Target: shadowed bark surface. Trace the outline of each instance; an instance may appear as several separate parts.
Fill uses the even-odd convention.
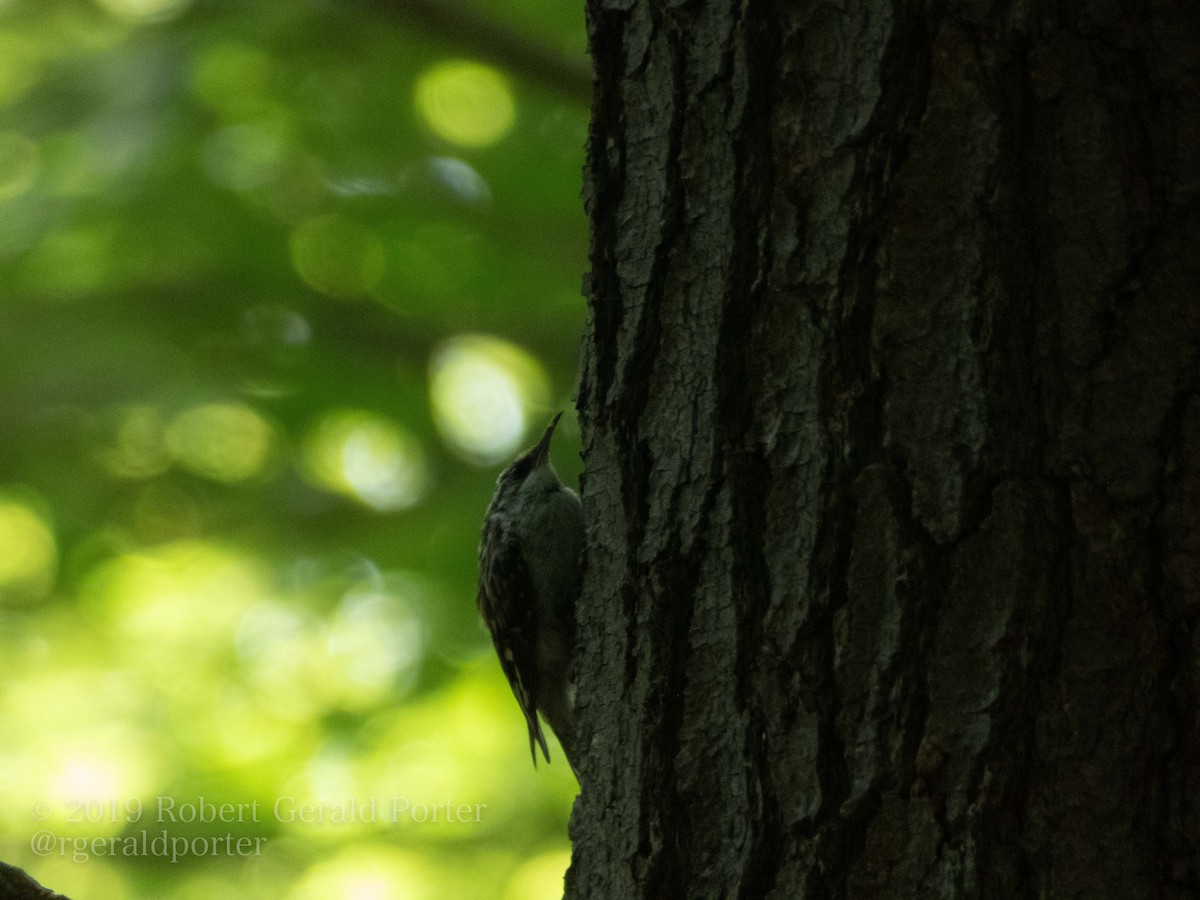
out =
[[[594,232],[581,396],[590,555],[580,626],[578,746],[585,786],[574,816],[569,898],[1187,898],[1200,893],[1200,353],[1200,6],[1183,2],[859,4],[589,0],[589,27],[597,74],[586,195]]]

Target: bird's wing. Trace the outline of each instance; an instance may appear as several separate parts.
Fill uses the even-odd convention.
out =
[[[478,609],[489,630],[503,670],[526,719],[534,765],[537,764],[537,746],[549,762],[548,747],[539,723],[535,699],[537,692],[537,645],[536,598],[521,543],[501,515],[489,515],[485,522],[482,546],[490,549],[481,554],[477,598]]]

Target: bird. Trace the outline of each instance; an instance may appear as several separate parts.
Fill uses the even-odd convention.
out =
[[[493,642],[501,666],[525,718],[534,766],[538,763],[539,747],[548,764],[551,757],[538,716],[539,712],[557,738],[573,771],[579,776],[571,740],[575,690],[573,662],[577,603],[582,586],[584,523],[580,496],[560,481],[548,458],[551,441],[562,412],[553,417],[540,440],[502,471],[484,518],[479,554],[477,606]]]

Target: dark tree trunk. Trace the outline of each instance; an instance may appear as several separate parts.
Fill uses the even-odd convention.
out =
[[[942,3],[588,0],[589,27],[597,77],[586,192],[593,229],[591,304],[581,395],[589,534],[587,583],[581,611],[577,736],[585,785],[572,822],[575,850],[569,898],[1184,898],[1200,892],[1200,22],[1195,0]]]

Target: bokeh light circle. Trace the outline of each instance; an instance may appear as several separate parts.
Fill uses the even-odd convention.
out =
[[[318,485],[328,490],[345,495],[379,511],[392,511],[411,507],[422,499],[429,486],[429,474],[420,443],[403,427],[385,416],[365,410],[335,410],[325,414],[307,437],[304,456],[306,475]]]
[[[338,215],[325,215],[310,218],[301,223],[292,234],[290,244],[292,260],[296,271],[310,287],[331,297],[344,299],[366,294],[379,283],[385,268],[385,254],[381,242],[369,228],[351,219]]]
[[[173,418],[166,428],[165,440],[168,451],[179,465],[195,474],[220,482],[235,483],[251,478],[261,472],[269,458],[274,442],[273,428],[255,410],[243,404],[231,403],[207,403],[188,408]]]
[[[421,74],[416,84],[415,101],[418,112],[428,127],[441,138],[461,146],[482,147],[496,143],[508,134],[516,120],[516,105],[512,91],[505,77],[491,67],[470,60],[453,60],[434,65]]]
[[[54,576],[57,560],[57,545],[54,533],[44,519],[29,506],[17,500],[0,497],[0,547],[4,548],[0,556],[0,597],[43,593],[49,586]]]
[[[521,446],[533,415],[541,415],[548,409],[549,381],[542,365],[528,352],[509,342],[487,335],[470,334],[457,336],[444,342],[435,350],[430,363],[430,390],[435,422],[448,445],[461,456],[483,465],[490,465],[508,458]]]

